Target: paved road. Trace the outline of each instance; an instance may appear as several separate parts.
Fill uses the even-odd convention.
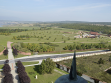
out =
[[[15,63],[16,62],[20,60],[22,62],[29,61],[40,60],[48,58],[57,58],[61,57],[72,56],[74,54],[72,53],[69,53],[65,54],[54,54],[56,55],[51,54],[53,55],[49,54],[49,56],[45,56],[37,55],[40,57],[33,57],[27,58],[15,59]],[[77,51],[76,56],[86,54],[92,54],[93,53],[106,52],[110,50],[102,50],[100,51],[94,51],[82,52],[78,52]],[[4,61],[0,61],[0,64],[4,64]],[[9,61],[12,63],[14,61]]]
[[[54,55],[50,56],[52,55],[46,56],[40,56],[39,54],[39,57],[26,58],[20,59],[15,59],[15,63],[16,62],[19,60],[23,62],[28,61],[40,60],[48,58],[57,58],[61,57],[72,56],[73,54],[74,53],[70,53],[66,54],[58,54]],[[76,53],[76,56],[86,54],[92,54],[93,53],[106,52],[110,50],[103,50],[101,51],[96,51],[84,52],[80,52]]]

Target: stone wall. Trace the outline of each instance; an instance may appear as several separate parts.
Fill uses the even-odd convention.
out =
[[[105,52],[95,53],[90,54],[78,55],[76,56],[77,58],[80,57],[92,56],[104,54],[111,53],[111,51],[107,51],[109,52]],[[58,62],[64,60],[72,59],[74,57],[72,56],[67,56],[69,57],[64,57],[53,59],[51,59],[55,62]]]

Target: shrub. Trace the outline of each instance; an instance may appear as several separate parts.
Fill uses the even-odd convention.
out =
[[[111,55],[109,58],[109,62],[111,62]]]
[[[77,75],[82,76],[82,73],[77,71]]]
[[[64,43],[66,43],[66,40],[64,40]]]
[[[98,62],[98,64],[104,64],[104,59],[103,61],[101,57]]]

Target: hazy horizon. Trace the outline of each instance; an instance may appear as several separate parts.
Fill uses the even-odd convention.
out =
[[[46,22],[51,21],[49,22],[56,21],[78,21],[95,22],[111,22],[111,10],[110,12],[111,6],[111,1],[109,0],[91,0],[93,1],[85,0],[54,0],[56,1],[48,0],[15,0],[17,1],[13,0],[8,1],[4,0],[0,0],[1,1],[0,6],[0,20],[4,20],[19,21],[39,21]]]

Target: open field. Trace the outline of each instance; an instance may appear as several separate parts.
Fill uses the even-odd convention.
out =
[[[27,29],[30,31],[25,31],[13,33],[10,33],[12,34],[8,36],[2,35],[0,35],[0,45],[3,45],[1,46],[0,47],[0,49],[3,50],[3,47],[7,45],[7,41],[10,41],[16,43],[16,42],[31,43],[35,43],[39,44],[42,43],[42,45],[46,46],[50,46],[52,45],[45,44],[43,43],[47,43],[49,42],[53,44],[55,48],[56,53],[67,53],[65,52],[61,52],[64,51],[63,48],[68,45],[73,45],[74,43],[78,44],[79,43],[83,43],[92,44],[90,43],[94,44],[102,42],[107,42],[106,45],[110,45],[111,43],[111,39],[108,37],[101,36],[100,38],[92,38],[94,39],[88,38],[78,38],[74,39],[74,36],[79,35],[81,35],[78,33],[82,30],[69,29],[59,28],[53,28],[52,26],[52,29],[46,30],[42,30],[38,29],[38,27],[33,28],[35,27],[19,27],[21,28],[20,29],[24,28],[22,29]],[[31,38],[28,40],[17,40],[11,39],[15,36],[16,37],[21,35],[26,35],[35,36],[38,38]],[[23,57],[24,56],[28,56],[26,55],[22,55],[20,54],[16,57],[15,58]],[[18,27],[11,27],[15,29],[20,28]],[[32,28],[37,29],[39,30],[33,30],[34,29]],[[6,28],[11,28],[9,27],[3,27]],[[64,40],[66,41],[64,44]],[[12,43],[11,46],[13,45]],[[92,50],[95,48],[91,49]],[[44,53],[39,53],[42,54]],[[42,37],[44,38],[41,38]]]
[[[80,33],[78,32],[82,30],[67,29],[61,28],[51,28],[53,29],[45,30],[31,30],[29,29],[29,31],[25,31],[13,33],[10,33],[12,34],[8,36],[2,35],[0,35],[0,45],[6,46],[7,45],[7,41],[10,41],[16,43],[16,42],[31,43],[43,43],[47,42],[48,44],[48,42],[52,43],[56,45],[55,47],[55,51],[61,51],[63,50],[63,46],[64,47],[67,45],[73,45],[74,42],[77,43],[86,43],[88,44],[95,43],[93,44],[103,42],[108,42],[107,45],[110,45],[111,43],[110,39],[111,40],[109,37],[93,38],[94,39],[88,38],[77,38],[74,40],[74,36],[76,35],[80,35],[77,33]],[[22,35],[27,35],[34,36],[34,35],[39,38],[35,38],[31,38],[28,40],[16,40],[12,39],[14,35],[15,37],[19,36]],[[64,44],[64,40],[66,41]],[[24,27],[20,27],[23,28],[24,30]],[[26,28],[28,29],[29,28],[31,27]],[[33,29],[32,26],[31,29]],[[42,38],[39,37],[44,37]],[[8,26],[7,28],[9,28]],[[16,26],[15,28],[17,28]],[[45,43],[44,45],[46,45]]]
[[[78,71],[82,72],[82,73],[87,75],[98,79],[102,81],[104,81],[108,83],[110,83],[111,81],[110,76],[111,78],[111,74],[109,74],[103,71],[105,70],[110,67],[111,67],[111,62],[107,61],[109,60],[109,56],[111,56],[111,54],[106,54],[108,55],[101,55],[91,56],[78,58],[76,59],[77,69]],[[65,65],[69,67],[71,67],[72,62],[72,58],[71,60],[69,60],[58,62],[61,64]],[[101,58],[106,62],[103,64],[99,64],[97,63],[100,58]]]

